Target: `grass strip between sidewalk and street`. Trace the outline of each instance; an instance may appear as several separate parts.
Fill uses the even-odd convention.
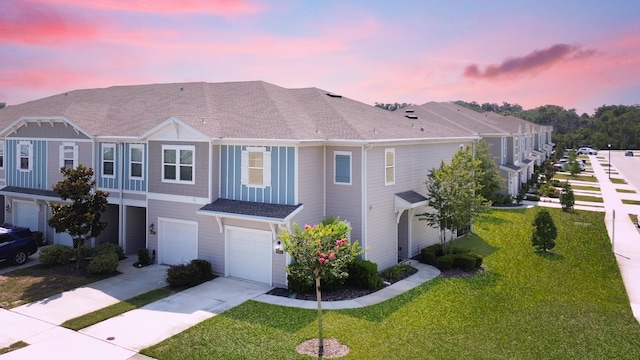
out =
[[[601,191],[600,187],[591,186],[577,185],[571,185],[571,188],[574,190],[593,191]]]
[[[17,341],[19,342],[14,343],[7,347],[1,348],[0,349],[0,355],[5,354],[9,352],[23,348],[30,345],[22,341]]]
[[[571,176],[570,174],[566,174],[556,173],[553,178],[555,179],[562,180],[571,180],[575,181],[592,182],[598,182],[597,177],[593,176],[580,176],[582,175]]]
[[[616,192],[623,193],[636,193],[636,191],[635,190],[627,189],[616,189]]]
[[[73,330],[79,330],[124,313],[141,307],[155,301],[159,300],[175,293],[175,291],[165,288],[160,288],[145,293],[98,310],[64,322],[61,326]]]
[[[610,178],[610,181],[615,184],[627,184],[626,180],[625,180],[621,178]]]
[[[602,197],[598,197],[582,195],[574,195],[574,199],[577,201],[595,202],[599,203],[603,203],[603,201]]]
[[[632,205],[640,205],[640,201],[638,200],[623,199],[621,200],[623,204]]]

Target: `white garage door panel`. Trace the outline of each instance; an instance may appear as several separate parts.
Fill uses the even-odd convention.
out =
[[[27,227],[33,230],[38,230],[38,224],[39,208],[37,204],[33,203],[28,203],[24,202],[14,201],[13,205],[14,217],[14,225],[19,226]]]
[[[228,263],[228,276],[254,281],[262,283],[271,284],[271,232],[267,231],[234,229],[227,229]]]
[[[160,219],[158,232],[159,238],[159,260],[161,264],[171,265],[175,265],[187,263],[197,258],[197,251],[198,231],[196,222],[165,219]]]

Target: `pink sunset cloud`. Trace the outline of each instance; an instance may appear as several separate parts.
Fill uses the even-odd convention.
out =
[[[483,72],[479,69],[478,65],[474,64],[467,66],[464,71],[464,76],[470,78],[479,78],[490,79],[517,76],[523,74],[530,74],[547,69],[562,61],[591,56],[595,51],[590,49],[581,51],[580,47],[566,44],[557,44],[548,48],[540,50],[535,50],[528,54],[521,57],[509,58],[499,64],[489,65]]]
[[[229,17],[259,13],[263,10],[263,6],[258,4],[242,0],[155,0],[151,1],[135,0],[94,0],[90,1],[82,0],[46,0],[45,3],[52,4],[101,10],[111,10],[133,12],[156,13],[164,13],[168,14],[179,13],[192,13],[217,15],[225,17]]]

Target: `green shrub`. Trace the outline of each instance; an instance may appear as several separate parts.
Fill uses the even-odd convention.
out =
[[[169,267],[167,271],[167,283],[172,287],[189,287],[194,286],[203,282],[200,271],[196,266],[191,263],[187,264],[175,265]]]
[[[413,268],[408,264],[404,263],[402,264],[398,264],[391,267],[385,270],[381,274],[383,279],[385,279],[390,282],[395,282],[405,278],[407,273],[411,272]]]
[[[146,248],[142,248],[138,250],[138,263],[144,266],[148,265],[152,262],[151,261],[149,254],[149,250]]]
[[[70,247],[58,244],[54,244],[40,249],[39,260],[44,265],[67,264],[76,254],[76,250]]]
[[[214,278],[212,271],[212,265],[209,261],[201,259],[195,259],[191,261],[191,264],[197,269],[200,274],[202,281],[202,282],[210,280]]]
[[[420,262],[430,265],[435,266],[437,261],[436,254],[432,249],[426,248],[422,248],[421,253]]]
[[[112,252],[107,252],[105,251],[94,256],[87,266],[87,270],[91,273],[97,274],[114,272],[117,269],[119,260],[117,254]]]
[[[346,280],[347,284],[357,287],[373,290],[378,289],[382,284],[382,279],[378,273],[377,264],[367,260],[354,259],[347,267],[349,275]]]
[[[291,293],[305,293],[311,291],[313,288],[313,280],[309,279],[302,275],[302,270],[299,264],[295,262],[287,266],[287,276],[288,288]]]
[[[476,258],[472,256],[467,253],[468,254],[455,254],[453,257],[453,267],[459,268],[464,270],[465,271],[472,271],[476,266]]]
[[[471,251],[468,255],[473,257],[477,260],[476,261],[475,267],[477,268],[481,267],[481,266],[483,262],[483,256],[479,254],[472,252]]]
[[[80,254],[79,256],[81,260],[91,258],[94,250],[91,247],[83,245],[84,246],[80,247]],[[75,251],[74,249],[74,257],[76,257],[78,256],[78,252],[77,247]]]
[[[437,258],[437,263],[436,265],[438,269],[442,270],[446,270],[451,269],[452,266],[454,261],[454,255],[452,254],[448,254]]]
[[[107,252],[116,254],[118,257],[118,259],[123,259],[124,257],[123,249],[119,246],[116,244],[108,242],[103,242],[94,248],[94,256]]]

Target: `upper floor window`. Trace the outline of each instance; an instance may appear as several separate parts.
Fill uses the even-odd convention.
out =
[[[33,147],[31,143],[27,141],[20,141],[17,145],[17,158],[18,170],[23,171],[31,171],[33,166]]]
[[[77,166],[78,158],[78,147],[73,143],[63,143],[60,147],[60,167],[68,168],[69,169],[73,169]]]
[[[194,160],[195,146],[162,145],[163,156],[162,181],[167,182],[176,182],[194,184]]]
[[[267,151],[265,147],[247,147],[241,154],[241,183],[244,185],[260,187],[266,187],[271,185],[271,152]]]
[[[393,185],[395,182],[395,149],[391,148],[392,149],[385,149],[385,185]]]
[[[131,144],[129,150],[129,154],[130,170],[129,174],[130,178],[133,178],[139,180],[143,179],[144,158],[143,153],[144,148],[142,144]]]
[[[334,151],[334,183],[339,184],[351,184],[351,152],[339,151]]]
[[[5,145],[4,141],[0,141],[0,169],[4,169],[4,151]]]
[[[102,144],[102,176],[107,177],[115,177],[115,155],[116,149],[115,144]]]

